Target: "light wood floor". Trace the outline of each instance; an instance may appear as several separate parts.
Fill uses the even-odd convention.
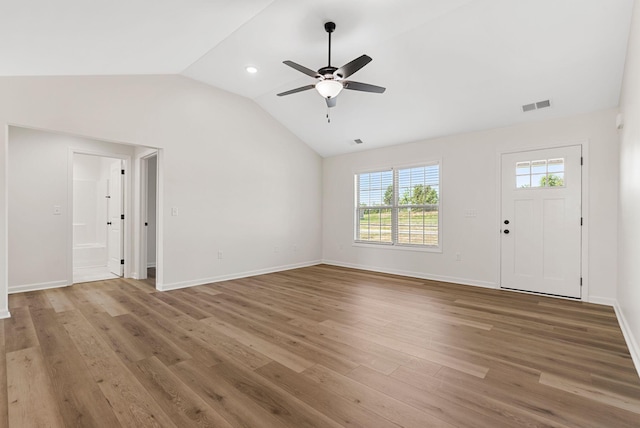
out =
[[[148,427],[383,427],[640,427],[640,383],[611,307],[385,275],[320,265],[313,267],[158,294],[147,283],[120,279],[10,296],[11,319],[0,321],[0,427]]]

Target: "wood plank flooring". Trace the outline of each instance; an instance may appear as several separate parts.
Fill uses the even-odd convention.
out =
[[[0,427],[295,427],[640,427],[640,383],[612,308],[530,295],[455,285],[322,265],[162,293],[142,281],[118,279],[9,296],[12,318],[0,321]]]

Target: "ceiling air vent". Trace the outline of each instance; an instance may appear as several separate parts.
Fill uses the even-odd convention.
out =
[[[550,107],[550,100],[544,100],[535,103],[527,104],[522,106],[522,110],[523,112],[527,112],[532,111],[538,109],[546,108]]]

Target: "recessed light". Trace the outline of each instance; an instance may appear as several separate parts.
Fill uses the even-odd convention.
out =
[[[248,73],[253,74],[257,73],[258,69],[254,66],[249,66],[245,67],[245,69]]]

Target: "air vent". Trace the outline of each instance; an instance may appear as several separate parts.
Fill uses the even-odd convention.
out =
[[[538,109],[546,108],[550,107],[550,100],[542,100],[544,101],[534,102],[536,103],[527,104],[522,106],[522,110],[523,112],[527,112],[532,111]]]
[[[363,144],[363,141],[360,139],[356,139],[353,141],[357,144]]]
[[[537,102],[536,105],[537,109],[545,108],[550,107],[550,100],[545,100],[543,101]]]

